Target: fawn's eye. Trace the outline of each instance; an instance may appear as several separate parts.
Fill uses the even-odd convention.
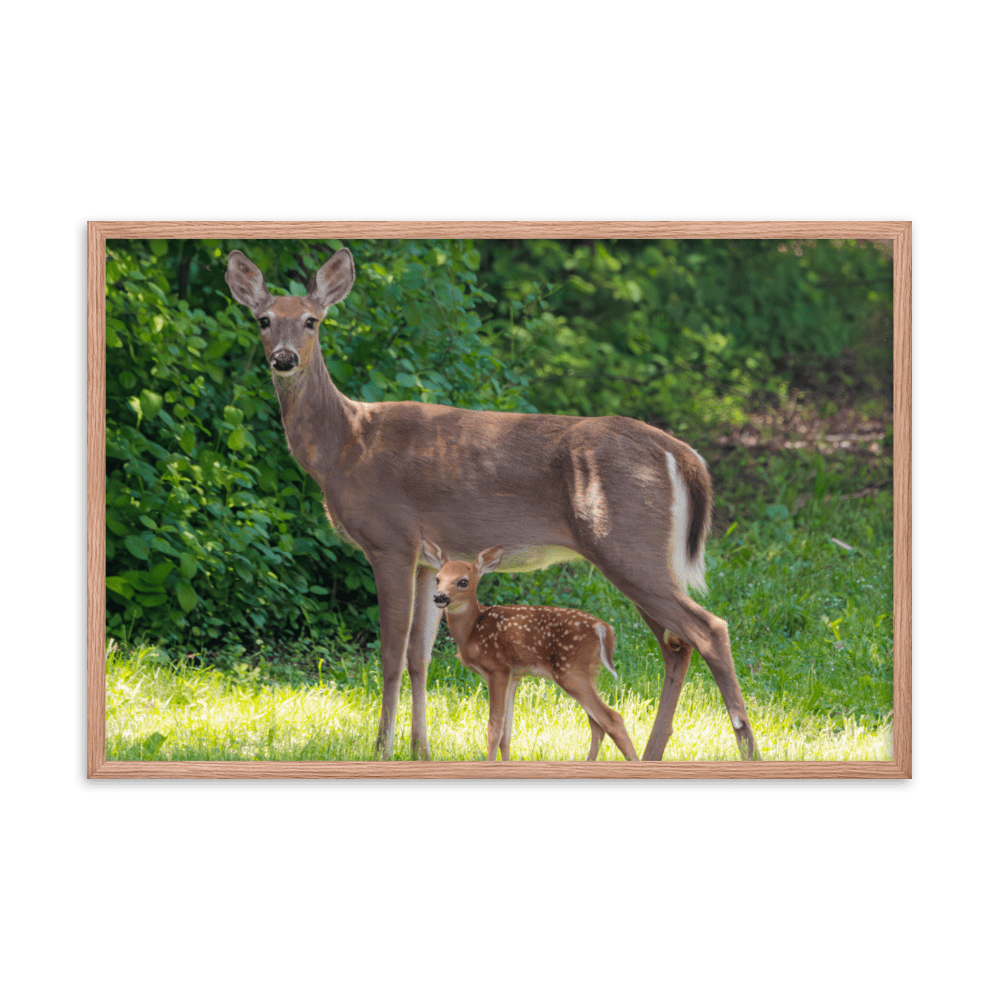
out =
[[[306,327],[310,329],[314,329],[316,325],[316,319],[312,317],[308,317],[305,322]]]
[[[461,588],[466,588],[468,585],[468,579],[464,578],[459,580],[457,585]]]
[[[269,328],[270,324],[270,318],[266,316],[258,317],[258,322],[261,329]]]

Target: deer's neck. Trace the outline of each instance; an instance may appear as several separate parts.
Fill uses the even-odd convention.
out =
[[[284,376],[274,373],[273,377],[289,448],[293,456],[306,471],[323,486],[323,477],[335,468],[337,459],[350,435],[351,420],[357,405],[337,389],[331,379],[318,344],[315,344],[307,363],[292,375]]]
[[[466,603],[459,610],[452,610],[450,605],[446,611],[446,618],[448,626],[456,645],[460,651],[467,645],[473,634],[480,618],[486,609],[476,598]]]

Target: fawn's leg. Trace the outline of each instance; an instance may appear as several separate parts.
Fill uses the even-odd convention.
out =
[[[509,751],[512,732],[512,725],[515,696],[520,677],[515,675],[511,680],[508,690],[506,703],[505,718],[500,744],[501,760],[510,761]]]
[[[592,718],[588,713],[587,718],[590,725],[592,737],[589,751],[586,760],[593,761],[597,759],[600,746],[605,736],[605,732]]]
[[[581,704],[590,719],[603,729],[611,738],[628,760],[639,760],[620,714],[604,703],[598,695],[592,677],[569,676],[561,682],[561,686]]]
[[[487,761],[496,762],[498,748],[504,729],[508,692],[511,676],[509,671],[498,671],[490,674],[488,680],[489,702],[488,738]]]

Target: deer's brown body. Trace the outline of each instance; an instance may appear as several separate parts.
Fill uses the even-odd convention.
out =
[[[606,732],[628,760],[639,760],[620,714],[605,704],[596,691],[595,677],[603,664],[616,677],[613,665],[615,634],[611,625],[585,612],[574,609],[546,606],[482,606],[476,592],[481,576],[498,568],[504,551],[497,546],[480,553],[474,562],[448,560],[437,546],[425,540],[423,550],[426,560],[438,569],[434,602],[443,609],[461,662],[486,680],[490,699],[487,759],[495,762],[498,745],[503,760],[508,760],[516,689],[522,676],[529,674],[550,679],[572,695],[586,712],[593,734],[587,760],[595,760]]]
[[[408,668],[413,695],[412,752],[428,755],[425,701],[426,671],[441,613],[432,602],[434,571],[421,554],[422,537],[467,562],[490,544],[504,547],[504,570],[528,570],[566,559],[587,558],[635,604],[659,642],[665,664],[664,689],[644,759],[660,759],[670,734],[673,715],[694,645],[709,664],[723,697],[742,755],[754,756],[753,736],[733,666],[726,624],[687,597],[686,585],[703,583],[703,552],[710,519],[711,487],[703,461],[689,446],[657,429],[628,418],[480,412],[417,402],[360,403],[346,398],[332,382],[319,348],[318,328],[329,307],[345,298],[355,280],[351,254],[344,248],[317,271],[307,297],[271,296],[258,269],[238,250],[230,253],[227,280],[236,299],[251,308],[259,323],[291,453],[322,489],[330,519],[364,552],[373,568],[379,600],[383,685],[378,744],[384,757],[391,754],[402,669]]]

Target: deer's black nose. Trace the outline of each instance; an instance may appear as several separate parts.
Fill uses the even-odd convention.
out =
[[[434,594],[433,599],[434,603],[439,607],[444,608],[450,603],[450,598],[443,591],[438,591]]]
[[[271,364],[277,371],[286,372],[298,366],[299,359],[296,353],[290,350],[284,349],[275,351],[271,356]]]

